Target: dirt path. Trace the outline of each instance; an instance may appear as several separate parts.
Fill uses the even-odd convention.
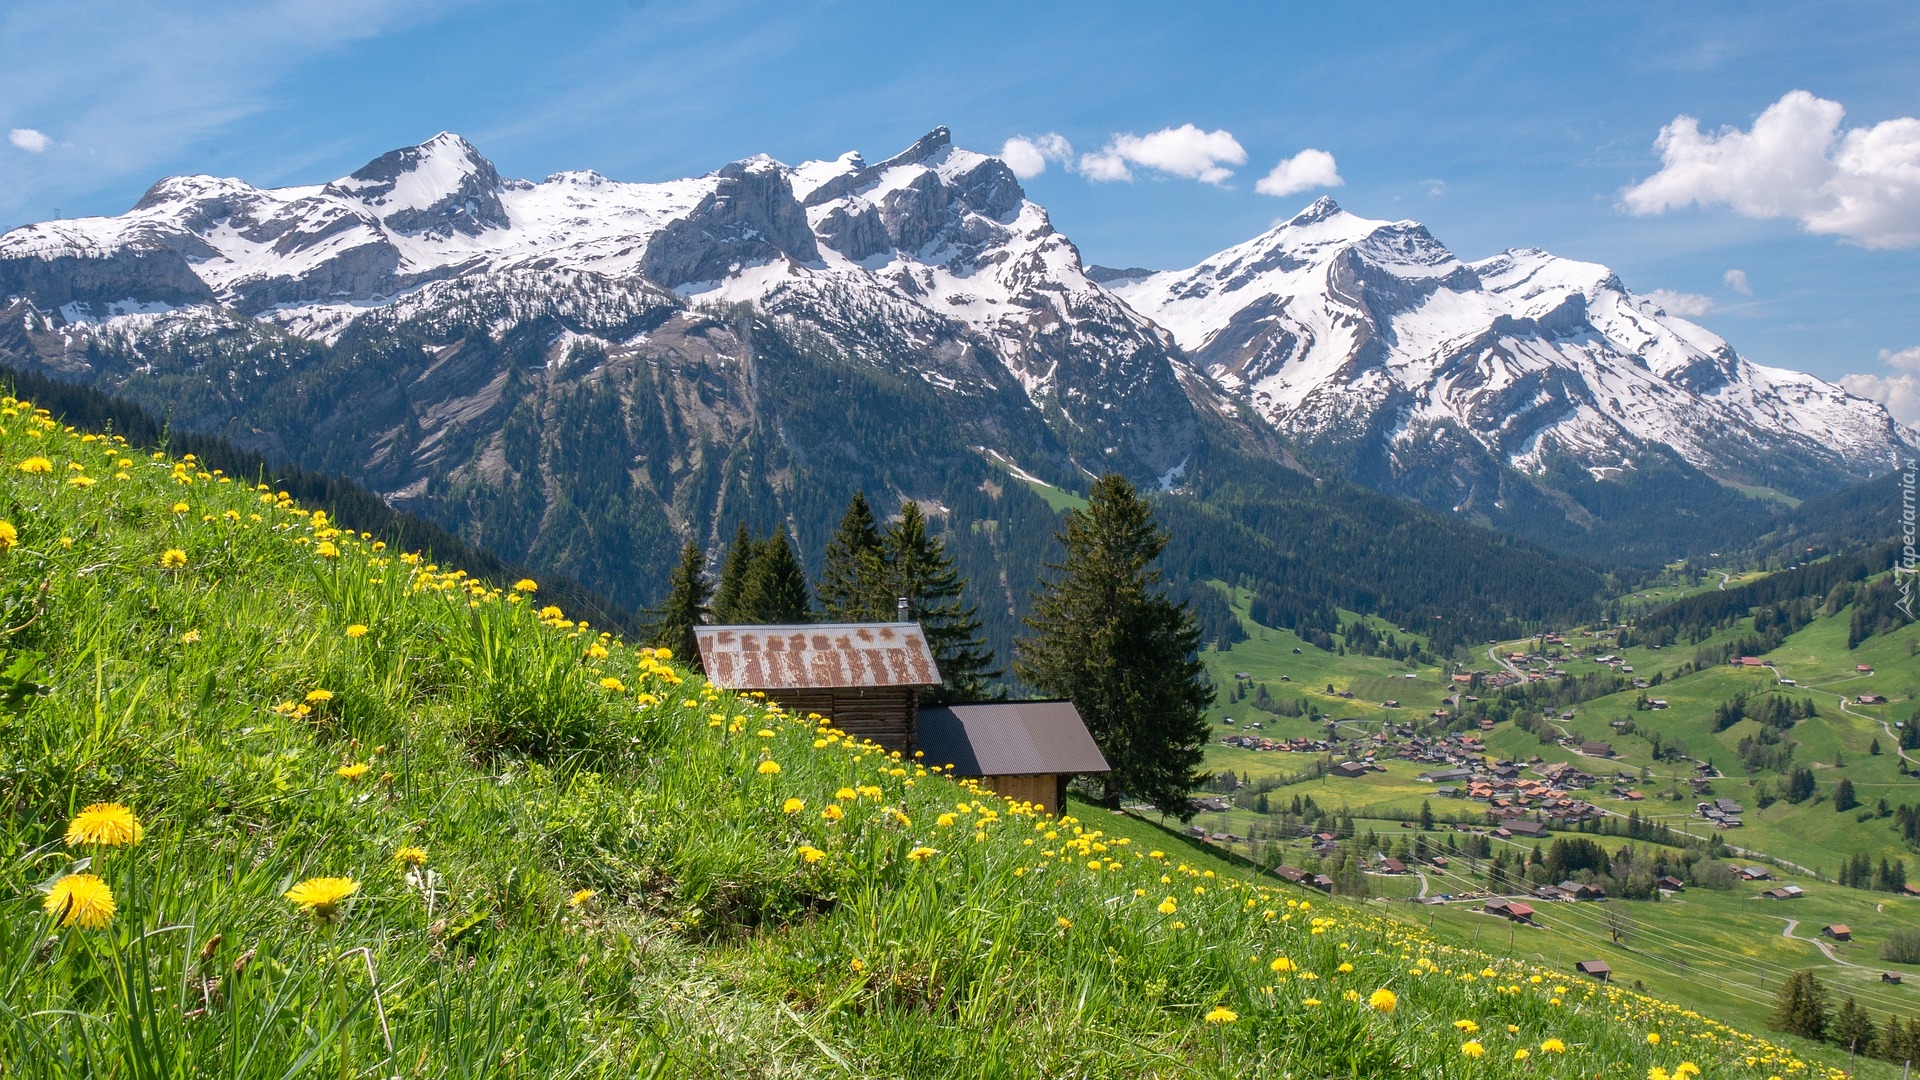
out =
[[[1783,937],[1813,945],[1830,961],[1838,965],[1851,967],[1864,970],[1872,970],[1869,966],[1852,963],[1839,957],[1828,943],[1819,939],[1796,936],[1792,931],[1799,925],[1797,920],[1780,916],[1776,916],[1784,919],[1786,925],[1782,933]]]

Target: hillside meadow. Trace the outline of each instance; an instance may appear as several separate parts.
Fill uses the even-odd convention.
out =
[[[658,651],[633,647],[542,602],[531,582],[486,582],[356,533],[266,485],[79,430],[10,397],[0,401],[0,764],[7,810],[0,876],[0,1058],[9,1077],[1146,1076],[1840,1076],[1828,1057],[1741,1032],[1660,1000],[1446,942],[1373,912],[1219,873],[1186,850],[1071,816],[1048,818],[760,700],[717,691]]]

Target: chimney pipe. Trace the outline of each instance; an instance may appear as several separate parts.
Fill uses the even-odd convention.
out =
[[[902,596],[897,599],[896,622],[912,622],[909,598]]]

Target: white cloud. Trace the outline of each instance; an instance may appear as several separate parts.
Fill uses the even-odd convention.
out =
[[[30,153],[42,153],[52,142],[43,132],[29,128],[16,128],[9,131],[8,140],[13,146]]]
[[[1906,425],[1920,425],[1920,345],[1897,351],[1881,349],[1878,358],[1897,373],[1885,377],[1869,374],[1844,374],[1838,381],[1843,388],[1857,396],[1882,403],[1896,420]]]
[[[1746,132],[1733,127],[1703,134],[1697,119],[1682,115],[1663,128],[1656,142],[1664,164],[1658,173],[1622,191],[1624,205],[1635,214],[1655,214],[1692,205],[1725,205],[1745,216],[1759,218],[1791,217],[1812,233],[1837,236],[1870,248],[1920,246],[1920,118],[1896,118],[1871,126],[1842,130],[1843,106],[1795,89],[1767,108]]]
[[[1322,187],[1339,187],[1345,183],[1339,174],[1334,156],[1328,152],[1309,148],[1281,161],[1264,177],[1256,182],[1256,193],[1273,196],[1286,196]]]
[[[1665,310],[1668,314],[1683,317],[1696,317],[1710,313],[1714,307],[1714,300],[1706,295],[1661,289],[1657,289],[1645,294],[1646,298]]]
[[[1727,287],[1741,295],[1751,297],[1753,292],[1745,271],[1738,269],[1728,269],[1723,276],[1723,280]]]
[[[1132,167],[1139,166],[1211,184],[1220,184],[1234,174],[1225,165],[1242,165],[1247,159],[1247,154],[1231,133],[1224,130],[1206,132],[1190,123],[1144,135],[1120,134],[1113,136],[1101,151],[1082,155],[1079,168],[1090,179],[1101,181],[1119,181],[1133,179]]]
[[[1070,168],[1073,158],[1073,148],[1067,139],[1055,132],[1035,137],[1017,136],[1005,141],[999,155],[1018,178],[1026,179],[1042,174],[1050,161],[1059,163]]]

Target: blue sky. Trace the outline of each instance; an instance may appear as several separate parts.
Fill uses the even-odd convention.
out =
[[[1092,263],[1179,267],[1247,238],[1323,193],[1363,216],[1418,219],[1466,259],[1527,245],[1611,265],[1637,291],[1666,290],[1754,361],[1873,380],[1849,385],[1920,402],[1920,120],[1920,23],[1915,3],[1706,5],[1376,4],[1371,5],[714,3],[507,4],[450,0],[135,4],[10,0],[0,25],[0,228],[53,216],[123,212],[160,175],[204,171],[271,185],[323,181],[445,128],[466,135],[511,176],[587,167],[624,180],[657,180],[699,173],[758,151],[792,162],[858,149],[878,159],[943,123],[963,146],[997,152],[1009,137],[1059,135],[1075,152],[1025,182]],[[1311,148],[1294,183],[1260,183],[1277,164]],[[1189,124],[1192,138],[1115,143]],[[1669,126],[1697,117],[1699,136]]]

